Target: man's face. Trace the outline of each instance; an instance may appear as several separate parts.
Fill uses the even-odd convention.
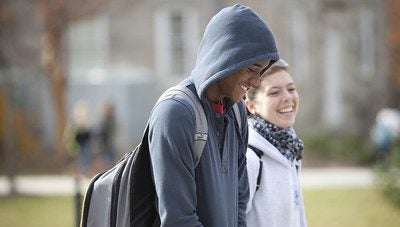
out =
[[[232,102],[239,102],[246,92],[250,87],[258,87],[260,84],[261,74],[268,65],[269,65],[270,61],[268,60],[263,60],[252,65],[242,68],[228,76],[216,82],[217,88],[218,86],[219,97],[225,97],[229,98]]]

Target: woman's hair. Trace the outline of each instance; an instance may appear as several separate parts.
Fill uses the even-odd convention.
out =
[[[289,70],[289,66],[284,60],[280,59],[276,62],[269,68],[263,73],[261,80],[262,80],[262,78],[270,75],[282,70],[288,71]],[[245,97],[246,100],[250,100],[250,101],[254,100],[256,95],[261,88],[261,86],[254,88],[252,87],[247,90]]]

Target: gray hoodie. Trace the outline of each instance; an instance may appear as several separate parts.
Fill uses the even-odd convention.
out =
[[[243,101],[238,104],[241,113],[242,125],[240,133],[231,107],[235,104],[230,100],[225,98],[225,112],[222,114],[215,112],[205,94],[206,89],[215,82],[246,66],[251,65],[263,60],[271,60],[271,64],[279,59],[273,35],[267,24],[248,7],[240,5],[235,5],[223,9],[211,19],[205,30],[203,38],[199,48],[196,65],[189,78],[181,83],[198,94],[206,114],[208,125],[208,139],[199,163],[196,167],[192,153],[194,144],[195,126],[195,115],[189,104],[177,100],[172,97],[157,104],[152,111],[150,119],[149,144],[152,167],[157,196],[157,206],[161,221],[161,226],[191,226],[225,227],[246,226],[246,209],[249,193],[245,156],[248,136],[246,112]]]

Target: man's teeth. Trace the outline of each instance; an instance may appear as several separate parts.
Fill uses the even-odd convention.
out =
[[[287,108],[280,109],[279,112],[283,113],[292,112],[293,111],[293,107],[285,107]]]

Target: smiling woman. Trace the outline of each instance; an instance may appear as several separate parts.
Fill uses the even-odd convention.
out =
[[[250,189],[250,197],[247,209],[247,216],[248,226],[276,226],[303,227],[307,226],[301,190],[299,182],[299,173],[302,155],[303,143],[296,135],[292,127],[299,107],[299,97],[292,78],[289,73],[287,63],[280,59],[270,67],[262,76],[260,86],[256,88],[249,88],[246,94],[246,104],[249,114],[249,147],[247,151],[247,166]]]
[[[261,85],[261,89],[253,101],[248,103],[249,109],[251,113],[259,116],[280,128],[287,128],[293,126],[298,109],[299,103],[299,97],[292,79],[288,72],[285,70],[281,70],[263,78]]]

